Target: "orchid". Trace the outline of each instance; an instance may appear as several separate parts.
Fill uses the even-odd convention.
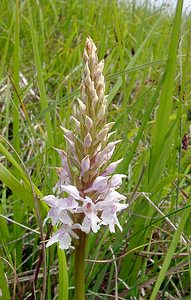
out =
[[[66,142],[67,147],[66,151],[55,148],[61,158],[62,165],[56,169],[59,179],[53,189],[54,195],[45,196],[43,200],[50,206],[50,210],[46,219],[50,218],[53,225],[57,225],[58,229],[50,239],[46,245],[47,247],[58,241],[61,249],[67,249],[71,247],[72,239],[77,240],[80,236],[80,231],[86,234],[92,232],[96,233],[100,230],[101,226],[108,226],[111,233],[115,232],[115,225],[122,231],[122,227],[118,221],[117,213],[127,208],[128,204],[122,203],[126,198],[117,191],[122,183],[122,180],[127,177],[122,174],[113,174],[118,165],[123,160],[121,159],[111,163],[111,159],[116,147],[122,140],[110,141],[113,132],[109,132],[115,123],[106,123],[107,97],[105,94],[105,86],[103,73],[104,61],[98,62],[97,51],[96,47],[91,38],[87,37],[86,43],[83,56],[84,62],[84,69],[81,86],[81,97],[77,101],[71,121],[74,126],[75,130],[69,130],[61,126]]]

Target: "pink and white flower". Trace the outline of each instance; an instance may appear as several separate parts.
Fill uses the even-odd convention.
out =
[[[114,233],[117,226],[122,232],[122,227],[119,222],[117,214],[129,206],[123,203],[127,198],[117,191],[121,185],[123,179],[127,177],[122,174],[113,174],[122,159],[112,162],[111,159],[117,145],[122,140],[113,141],[109,141],[114,132],[109,132],[114,124],[114,122],[106,123],[107,98],[104,94],[105,90],[105,85],[103,72],[104,60],[98,63],[97,50],[91,38],[87,38],[86,45],[83,56],[84,60],[84,72],[81,87],[81,95],[74,109],[74,115],[70,119],[74,125],[72,131],[62,127],[67,146],[67,152],[59,149],[55,148],[61,157],[62,163],[61,167],[57,168],[57,172],[59,179],[53,190],[55,195],[44,196],[43,200],[49,205],[50,209],[45,221],[50,218],[53,224],[59,227],[47,243],[47,247],[58,241],[60,249],[67,249],[71,247],[72,239],[78,239],[79,229],[87,234],[91,232],[96,233],[100,230],[101,226],[108,226],[110,231]]]
[[[93,202],[89,197],[86,197],[83,202],[83,204],[78,210],[78,212],[83,212],[85,216],[82,223],[82,227],[83,227],[85,232],[88,233],[89,233],[91,229],[95,233],[100,229],[100,225],[98,224],[102,221],[101,220],[97,215],[98,210],[96,210],[96,206]]]
[[[72,238],[78,239],[79,238],[72,229],[74,227],[67,224],[63,224],[61,228],[57,231],[54,234],[49,240],[46,245],[46,247],[48,247],[55,243],[59,242],[59,248],[63,250],[67,249],[71,247]]]

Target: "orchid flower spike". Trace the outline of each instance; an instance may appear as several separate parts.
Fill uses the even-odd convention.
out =
[[[71,247],[72,239],[79,239],[78,235],[79,229],[87,234],[90,232],[98,232],[102,226],[108,226],[111,232],[115,232],[116,225],[122,231],[122,227],[118,219],[118,213],[129,206],[123,202],[126,198],[117,191],[122,183],[122,180],[127,176],[120,174],[113,174],[116,168],[122,159],[112,162],[111,159],[117,145],[121,140],[109,142],[110,135],[109,131],[114,123],[106,123],[107,101],[105,94],[105,85],[103,71],[104,65],[104,61],[98,62],[97,49],[91,38],[87,37],[83,55],[84,65],[81,86],[81,95],[76,104],[74,114],[70,119],[75,125],[72,130],[61,127],[66,141],[67,149],[65,150],[56,149],[60,156],[63,164],[58,168],[58,181],[53,189],[54,195],[50,195],[46,196],[42,199],[49,205],[50,210],[45,220],[49,218],[52,220],[52,224],[57,226],[58,230],[54,234],[47,243],[47,247],[58,241],[60,249],[67,249]]]

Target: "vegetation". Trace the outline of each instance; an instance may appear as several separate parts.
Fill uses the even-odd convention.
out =
[[[69,120],[74,102],[79,93],[82,69],[82,53],[87,35],[91,36],[97,46],[100,60],[105,59],[104,72],[109,103],[108,120],[116,122],[114,139],[123,139],[123,143],[117,147],[113,161],[125,157],[116,171],[127,174],[128,180],[124,182],[121,191],[126,196],[129,206],[119,218],[124,231],[113,234],[103,228],[97,234],[89,234],[86,265],[86,299],[190,299],[191,290],[190,223],[191,200],[189,199],[190,189],[190,150],[189,143],[191,112],[190,63],[191,20],[188,15],[182,15],[182,0],[178,0],[176,12],[170,14],[163,7],[150,9],[147,1],[141,6],[137,6],[135,1],[96,0],[47,1],[29,0],[17,1],[1,0],[0,5],[0,44],[1,54],[0,77],[0,103],[1,107],[0,122],[1,129],[0,142],[1,161],[0,166],[1,193],[0,212],[0,299],[57,299],[62,300],[73,299],[74,289],[74,259],[73,250],[60,251],[55,244],[50,248],[45,249],[45,242],[54,230],[49,222],[43,228],[43,221],[49,208],[40,200],[45,195],[51,194],[57,179],[55,167],[61,163],[53,147],[65,148],[63,136],[60,125],[70,128]]]

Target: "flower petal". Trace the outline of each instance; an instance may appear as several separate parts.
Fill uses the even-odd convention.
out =
[[[72,185],[61,185],[61,190],[66,192],[74,198],[74,199],[79,200],[82,198],[80,197],[78,189],[74,186]]]
[[[110,164],[109,165],[106,169],[102,174],[102,176],[106,176],[112,174],[114,171],[115,173],[115,170],[119,163],[120,164],[122,162],[123,158],[118,160],[114,162],[113,162]]]
[[[53,226],[56,225],[56,224],[59,220],[58,212],[57,208],[51,208],[48,215],[49,215],[49,218],[51,218],[52,224]]]
[[[122,230],[122,226],[120,224],[116,214],[117,209],[116,205],[111,205],[104,209],[102,213],[101,218],[103,221],[100,223],[104,225],[109,225],[110,232],[113,233],[115,232],[115,223],[119,228],[121,232]]]
[[[108,177],[100,176],[98,176],[94,181],[91,187],[85,190],[85,191],[83,192],[88,193],[92,191],[100,191],[104,190],[107,186]]]
[[[80,175],[81,177],[89,170],[90,166],[90,156],[88,155],[82,159],[81,166],[81,174]]]
[[[119,143],[123,140],[119,140],[112,142],[108,143],[105,149],[103,150],[107,153],[108,153],[112,151],[118,143]]]
[[[74,213],[76,210],[78,206],[78,202],[72,197],[71,196],[67,198],[62,198],[60,202],[59,209],[59,211],[68,209],[68,211],[69,209],[71,213]]]
[[[71,240],[71,235],[70,237],[69,232],[68,234],[67,232],[63,234],[59,241],[59,248],[63,250],[65,250],[69,248],[70,248],[72,239]]]
[[[59,241],[59,231],[57,231],[49,240],[46,245],[46,247],[48,247],[55,243]]]
[[[72,219],[71,219],[65,210],[59,210],[58,212],[59,220],[65,225],[71,226],[73,223]]]
[[[46,202],[50,207],[57,207],[59,199],[58,201],[58,198],[53,195],[48,195],[42,198],[42,200]]]
[[[110,180],[110,186],[113,187],[119,187],[122,183],[122,179],[127,177],[126,175],[122,174],[116,174],[112,176]]]

